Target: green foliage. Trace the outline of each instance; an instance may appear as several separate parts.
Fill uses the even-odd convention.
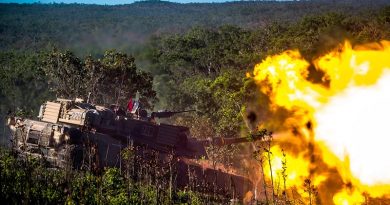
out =
[[[150,36],[165,33],[182,33],[187,31],[195,25],[212,29],[227,24],[248,28],[262,27],[273,22],[294,22],[306,15],[317,15],[332,11],[351,14],[370,9],[377,9],[390,4],[387,0],[366,1],[362,0],[339,0],[335,1],[319,0],[311,1],[247,1],[212,4],[183,4],[167,2],[138,2],[127,5],[106,6],[78,4],[0,4],[0,34],[1,38],[0,49],[5,50],[13,49],[34,51],[54,47],[65,49],[69,49],[81,55],[91,54],[98,55],[109,49],[114,48],[127,52],[137,50]]]
[[[90,98],[90,102],[103,105],[116,104],[125,105],[130,97],[134,97],[137,91],[140,93],[140,100],[146,108],[151,106],[150,102],[156,101],[155,92],[152,88],[153,77],[148,73],[138,70],[132,56],[112,50],[106,52],[102,59],[95,59],[89,56],[83,62],[72,53],[68,51],[62,53],[54,50],[44,59],[43,69],[48,77],[48,82],[51,89],[59,97],[74,99],[75,97]]]
[[[289,23],[274,23],[261,28],[251,29],[245,29],[233,26],[223,26],[216,29],[210,29],[197,27],[181,35],[168,35],[152,39],[146,52],[147,59],[151,62],[149,69],[155,76],[155,88],[160,101],[158,107],[172,109],[195,109],[199,111],[196,115],[178,118],[176,122],[190,126],[195,136],[208,137],[216,135],[225,136],[235,136],[242,130],[249,131],[256,128],[244,121],[249,108],[256,110],[264,110],[262,114],[269,112],[267,96],[260,95],[252,79],[245,77],[247,72],[251,72],[254,66],[266,56],[276,54],[288,49],[298,49],[307,60],[314,58],[335,47],[347,39],[354,43],[361,43],[389,38],[390,31],[386,18],[388,8],[384,8],[377,14],[368,12],[357,15],[352,15],[347,13],[333,12],[317,15],[306,16],[297,22]],[[322,74],[311,67],[309,79],[315,82],[320,82]],[[284,110],[277,110],[273,115],[283,115]],[[257,106],[249,102],[260,102]],[[259,112],[255,121],[260,119]],[[207,123],[211,128],[204,128]],[[197,125],[191,125],[196,121]]]
[[[59,172],[45,168],[45,164],[40,161],[31,158],[21,159],[16,158],[14,154],[2,149],[0,151],[0,172],[1,188],[0,199],[3,201],[7,201],[14,204],[23,203],[60,203],[64,198],[64,194],[63,190],[64,184],[64,176]]]
[[[201,194],[191,191],[178,191],[173,193],[174,196],[172,200],[168,197],[168,193],[155,186],[148,184],[141,180],[135,182],[123,176],[118,168],[107,168],[102,173],[97,175],[89,172],[79,170],[69,171],[48,168],[44,161],[30,158],[19,158],[13,153],[4,149],[0,149],[0,200],[8,204],[90,204],[190,204],[204,204]],[[130,184],[130,189],[126,186]]]
[[[176,35],[153,39],[152,46],[149,57],[154,64],[151,71],[156,74],[160,74],[165,73],[179,77],[182,76],[190,76],[196,74],[203,74],[212,77],[228,69],[238,69],[243,70],[247,69],[253,65],[253,61],[259,57],[257,53],[251,52],[250,47],[251,47],[249,39],[252,32],[233,26],[224,26],[216,30],[212,30],[201,28],[195,28],[182,35]]]
[[[85,87],[86,85],[82,83],[86,76],[86,72],[82,64],[81,60],[69,51],[62,53],[54,49],[47,57],[44,61],[43,69],[48,77],[48,82],[51,90],[56,93],[58,97],[69,98],[80,97],[84,94]]]
[[[195,205],[199,205],[204,204],[201,198],[195,193],[191,191],[179,191],[177,194],[177,204],[182,204],[184,205],[188,204]]]
[[[50,94],[46,84],[46,77],[41,69],[41,56],[44,54],[36,54],[16,52],[0,52],[0,115],[1,115],[10,111],[14,113],[18,111],[24,115],[22,116],[32,116],[37,114],[36,108],[46,99],[49,98]]]
[[[226,137],[230,137],[236,135],[242,121],[241,107],[255,95],[256,89],[249,90],[244,85],[250,80],[237,74],[233,74],[233,71],[227,71],[214,79],[210,78],[203,78],[199,76],[188,78],[181,84],[178,92],[190,102],[193,102],[191,108],[195,108],[199,113],[191,116],[198,121],[202,119],[205,120],[209,119],[208,121],[212,126],[212,130],[208,133],[203,134],[215,134]],[[199,124],[203,124],[203,126],[197,129],[204,129],[204,122]],[[186,106],[185,103],[177,105]],[[190,120],[190,125],[194,121]],[[205,137],[212,137],[213,135],[206,136]],[[196,133],[198,131],[192,130]]]
[[[70,193],[67,197],[66,202],[68,204],[91,204],[102,201],[101,200],[100,194],[98,188],[101,183],[99,178],[89,172],[84,172],[86,173],[79,173],[74,176],[74,178],[71,183],[71,188]]]
[[[116,168],[107,168],[104,173],[102,177],[102,190],[103,196],[105,199],[105,203],[112,204],[127,204],[127,194],[123,194],[125,193],[124,179],[120,174],[119,170]]]

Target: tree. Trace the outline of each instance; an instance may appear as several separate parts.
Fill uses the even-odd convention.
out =
[[[27,112],[32,115],[31,110],[33,110],[41,104],[43,100],[49,98],[49,93],[46,84],[46,77],[43,71],[40,69],[41,65],[41,59],[42,57],[40,53],[30,54],[31,53],[9,52],[0,52],[0,59],[0,115],[4,114],[10,111],[14,113],[18,110],[22,110],[23,112]]]
[[[54,50],[45,58],[43,69],[48,76],[50,88],[56,93],[58,97],[71,98],[79,97],[88,98],[93,103],[101,104],[105,105],[114,104],[125,106],[130,97],[134,97],[138,91],[140,94],[140,100],[142,105],[147,108],[151,107],[151,102],[156,101],[156,92],[152,89],[153,78],[150,74],[138,70],[132,56],[112,50],[106,52],[102,59],[95,59],[89,55],[83,62],[72,53],[68,51],[64,53]]]
[[[85,95],[85,82],[86,72],[80,59],[75,56],[72,52],[68,51],[62,53],[57,50],[53,50],[44,60],[43,69],[48,77],[48,83],[51,91],[55,92],[57,97],[67,98],[71,98],[80,97]]]

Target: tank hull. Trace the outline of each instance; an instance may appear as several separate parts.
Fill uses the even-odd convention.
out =
[[[207,166],[203,164],[215,164],[208,160],[205,146],[223,146],[235,143],[248,142],[246,138],[227,139],[223,138],[215,138],[211,140],[200,140],[190,137],[189,128],[180,126],[165,124],[158,124],[147,119],[138,119],[131,116],[119,115],[106,108],[92,105],[78,105],[68,100],[62,100],[57,102],[48,102],[41,106],[40,120],[34,120],[15,117],[10,119],[8,123],[11,132],[12,148],[22,156],[31,156],[44,159],[52,166],[59,168],[82,169],[98,173],[106,167],[116,167],[136,179],[148,180],[157,183],[169,183],[171,187],[221,195],[226,197],[242,199],[248,191],[253,190],[254,186],[250,179],[239,174],[214,166]]]

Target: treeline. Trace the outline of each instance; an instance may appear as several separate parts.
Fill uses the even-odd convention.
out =
[[[35,54],[30,54],[14,52],[4,52],[0,54],[1,60],[0,80],[1,79],[0,87],[1,111],[11,113],[23,112],[24,116],[32,117],[34,112],[31,109],[38,107],[45,100],[57,97],[64,98],[88,97],[89,101],[93,103],[106,105],[115,104],[125,105],[131,97],[135,97],[137,91],[140,96],[140,100],[145,108],[150,108],[152,103],[156,100],[156,93],[153,89],[153,76],[149,73],[137,69],[133,56],[111,50],[106,52],[102,58],[94,58],[90,56],[83,59],[77,57],[69,51],[63,52],[53,50],[49,52],[43,52]]]
[[[183,4],[164,2],[138,2],[127,5],[108,6],[72,4],[0,4],[0,50],[26,50],[35,51],[50,48],[54,46],[61,49],[69,49],[79,55],[101,55],[105,50],[115,48],[124,52],[132,52],[139,51],[144,43],[153,35],[183,33],[195,26],[214,28],[227,24],[250,29],[266,26],[274,22],[282,22],[289,23],[299,21],[303,16],[323,14],[329,12],[337,12],[347,14],[359,14],[365,11],[376,10],[390,3],[385,0],[366,1],[362,0],[342,0],[332,1],[324,0],[322,1],[252,1],[210,4],[199,3]]]
[[[141,52],[136,56],[141,65],[135,65],[136,59],[131,55],[115,51],[109,51],[99,54],[100,57],[87,56],[81,59],[71,51],[51,50],[31,54],[27,52],[1,52],[0,88],[1,108],[4,114],[9,111],[16,112],[20,109],[26,111],[36,110],[42,102],[50,97],[67,95],[62,97],[82,97],[86,99],[90,91],[96,103],[106,104],[115,103],[120,99],[120,104],[125,105],[127,99],[143,89],[142,95],[149,103],[151,109],[167,109],[172,110],[195,109],[199,112],[177,119],[179,123],[191,126],[194,135],[200,137],[209,137],[217,135],[228,137],[237,135],[241,130],[245,133],[262,118],[269,116],[266,96],[261,96],[251,79],[245,77],[247,72],[251,72],[255,64],[268,55],[278,53],[287,49],[299,49],[305,58],[309,60],[333,48],[347,39],[355,43],[360,43],[390,39],[390,7],[386,7],[364,15],[350,15],[342,13],[330,13],[305,17],[300,21],[287,24],[276,23],[254,29],[248,29],[235,26],[224,26],[214,29],[196,27],[182,34],[163,35],[150,39]],[[253,122],[244,120],[251,110],[263,110]],[[317,81],[321,80],[321,74],[312,69],[308,78]],[[262,104],[263,108],[255,107]]]

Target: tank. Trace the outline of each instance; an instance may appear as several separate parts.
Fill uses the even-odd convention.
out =
[[[204,186],[208,184],[216,188],[222,192],[226,192],[225,188],[229,187],[235,198],[241,198],[249,191],[253,190],[253,183],[246,177],[233,173],[227,172],[220,168],[202,165],[199,161],[207,162],[208,158],[206,150],[206,146],[223,146],[263,139],[263,134],[246,138],[211,138],[200,140],[192,137],[188,127],[160,123],[156,123],[156,118],[165,118],[188,111],[163,111],[148,113],[142,109],[134,109],[128,112],[115,105],[107,107],[94,105],[78,100],[58,99],[56,101],[43,103],[40,108],[38,120],[26,119],[16,116],[8,118],[8,125],[11,131],[12,147],[22,156],[31,156],[45,159],[51,166],[59,168],[86,169],[97,171],[105,167],[121,167],[123,162],[121,151],[129,147],[137,147],[136,155],[146,158],[145,152],[157,153],[159,164],[166,164],[173,155],[175,159],[175,168],[177,176],[176,183],[177,187],[188,188],[188,186]],[[197,178],[196,183],[191,179]]]

